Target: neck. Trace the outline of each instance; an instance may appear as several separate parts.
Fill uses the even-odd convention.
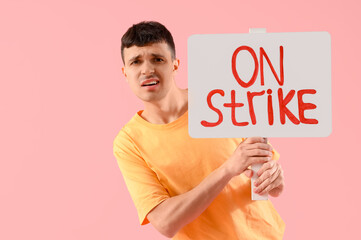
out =
[[[173,91],[168,94],[165,98],[159,101],[155,102],[144,102],[144,106],[145,106],[144,110],[141,115],[144,119],[151,123],[158,124],[166,124],[171,122],[177,119],[185,113],[188,109],[188,89],[180,89],[176,87]]]

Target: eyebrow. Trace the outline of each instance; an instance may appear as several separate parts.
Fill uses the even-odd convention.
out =
[[[133,61],[141,57],[140,53],[139,55],[137,55],[133,57],[128,60],[128,63]],[[155,53],[150,54],[154,57],[159,58],[160,57],[161,58],[165,58],[163,55]]]
[[[154,57],[158,57],[165,58],[163,55],[159,54],[152,53],[153,58]]]
[[[141,55],[136,55],[138,56],[135,56],[129,59],[128,62],[129,63],[139,58],[140,56]]]

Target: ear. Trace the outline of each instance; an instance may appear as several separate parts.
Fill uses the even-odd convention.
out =
[[[125,69],[126,68],[122,67],[122,72],[125,77],[127,77],[126,74]]]
[[[180,61],[179,59],[175,59],[173,62],[173,70],[176,71],[177,71],[179,67]]]
[[[122,72],[125,77],[126,81],[128,82],[128,81],[125,69],[126,68],[122,67]]]

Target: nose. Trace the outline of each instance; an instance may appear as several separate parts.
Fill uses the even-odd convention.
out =
[[[153,74],[154,72],[154,68],[153,64],[148,61],[145,61],[142,67],[142,74],[145,75]]]

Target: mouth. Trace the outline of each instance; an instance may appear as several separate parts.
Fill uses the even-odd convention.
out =
[[[153,86],[159,84],[159,80],[155,79],[148,79],[146,80],[141,83],[141,87]]]

